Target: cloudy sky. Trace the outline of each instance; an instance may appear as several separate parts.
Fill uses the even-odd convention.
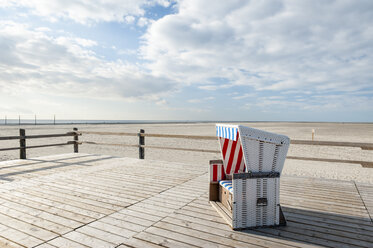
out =
[[[55,114],[60,119],[160,120],[193,120],[306,121],[373,121],[373,0],[303,0],[258,0],[254,1],[220,0],[0,0],[0,116],[32,118],[35,114],[45,119]]]

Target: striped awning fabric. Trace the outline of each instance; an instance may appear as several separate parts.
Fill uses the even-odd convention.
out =
[[[225,173],[227,175],[231,175],[234,173],[245,172],[245,164],[243,155],[243,151],[239,136],[240,136],[238,126],[221,124],[217,124],[216,127],[217,136],[219,137],[219,141],[221,149],[224,167]]]
[[[237,139],[237,137],[238,127],[231,127],[227,126],[217,125],[216,128],[216,136],[219,137],[228,139],[236,141]]]

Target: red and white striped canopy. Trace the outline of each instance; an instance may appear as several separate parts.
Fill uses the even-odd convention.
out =
[[[217,126],[217,135],[219,136],[219,140],[222,154],[225,172],[226,175],[231,175],[234,173],[245,172],[245,164],[243,154],[238,128],[233,126],[231,127],[227,127]]]

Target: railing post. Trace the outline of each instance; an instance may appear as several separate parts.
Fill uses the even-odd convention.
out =
[[[25,133],[25,129],[19,129],[20,143],[20,159],[26,159],[26,144]]]
[[[78,153],[78,145],[79,147],[78,142],[78,132],[77,134],[78,128],[73,128],[74,133],[75,131],[74,138],[74,153]]]
[[[144,145],[145,145],[145,136],[140,135],[145,133],[146,132],[142,129],[141,128],[138,134],[139,138],[139,159],[144,159],[145,155],[145,148],[141,146]]]

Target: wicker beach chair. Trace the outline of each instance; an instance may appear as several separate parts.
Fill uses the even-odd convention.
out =
[[[279,202],[279,187],[280,175],[283,167],[290,142],[290,140],[287,136],[275,134],[252,128],[242,126],[232,125],[216,124],[216,133],[218,137],[223,160],[210,160],[210,203],[228,223],[234,229],[254,228],[256,227],[286,225],[286,221],[283,215]]]

